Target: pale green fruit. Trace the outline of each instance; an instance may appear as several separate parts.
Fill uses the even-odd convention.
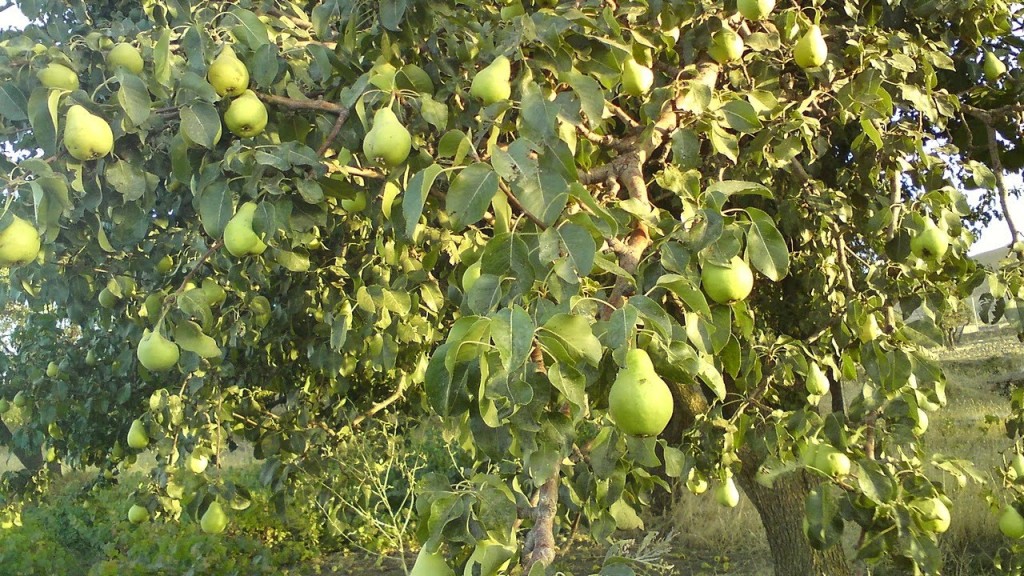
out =
[[[247,89],[243,94],[232,101],[224,115],[224,121],[229,131],[238,136],[247,138],[256,136],[263,132],[268,122],[268,113],[265,105],[253,91]]]
[[[477,542],[476,546],[465,567],[464,576],[494,576],[507,568],[512,558],[517,552],[516,544],[503,545],[492,539],[488,538]]]
[[[180,354],[179,347],[173,342],[167,339],[158,330],[152,331],[145,329],[137,349],[137,356],[141,364],[147,369],[153,372],[167,371],[176,365]]]
[[[851,469],[851,462],[848,456],[831,446],[826,445],[819,446],[815,455],[815,468],[830,476],[844,476],[849,474]]]
[[[200,474],[204,472],[209,463],[209,458],[204,454],[198,453],[197,451],[193,451],[189,456],[187,460],[187,466],[194,474]]]
[[[950,527],[951,517],[950,512],[946,504],[939,497],[916,500],[910,503],[910,507],[916,510],[918,514],[913,517],[919,528],[923,531],[936,534],[945,532]]]
[[[949,235],[935,224],[930,218],[926,218],[924,228],[921,232],[912,238],[910,244],[911,250],[915,256],[924,259],[931,259],[935,261],[942,261],[949,247],[950,241]]]
[[[762,19],[772,12],[776,4],[775,0],[737,0],[737,7],[739,12],[747,19],[756,21]]]
[[[624,433],[635,436],[656,436],[662,432],[668,424],[673,414],[674,403],[671,391],[664,381],[656,372],[648,354],[643,349],[631,349],[626,354],[625,367],[621,368],[609,392],[608,403],[609,414],[619,429]]]
[[[128,43],[123,42],[114,46],[107,55],[106,62],[111,69],[116,69],[120,67],[133,74],[140,74],[144,68],[144,61],[138,49]]]
[[[74,105],[69,109],[66,118],[63,141],[66,148],[71,156],[81,161],[88,161],[103,157],[112,151],[114,143],[112,130],[106,121],[90,112],[80,105]]]
[[[236,213],[229,221],[224,230],[224,245],[231,254],[237,257],[262,254],[267,246],[253,230],[252,224],[257,205],[253,202],[244,202],[238,209]]]
[[[201,289],[208,305],[215,306],[223,303],[226,299],[226,292],[216,281],[211,278],[205,278],[202,283]]]
[[[142,420],[136,419],[131,424],[127,437],[127,442],[128,446],[134,449],[143,449],[149,445],[149,438]]]
[[[97,362],[97,358],[96,354],[94,350],[89,350],[86,355],[85,361],[87,365],[91,366],[95,366]]]
[[[708,53],[714,60],[721,64],[726,64],[741,58],[744,48],[744,43],[742,37],[735,31],[728,27],[724,27],[714,34],[710,48]]]
[[[808,31],[795,45],[793,51],[794,59],[798,66],[805,69],[819,67],[825,63],[828,53],[828,48],[819,25],[812,25]]]
[[[822,396],[830,391],[830,383],[828,378],[824,372],[816,362],[811,362],[809,368],[805,384],[806,389],[809,394],[817,396]]]
[[[723,304],[745,299],[751,293],[753,286],[753,274],[748,264],[737,256],[732,258],[727,266],[722,266],[712,262],[705,263],[701,271],[701,281],[704,291],[716,302]]]
[[[1010,464],[1010,469],[1016,474],[1016,478],[1024,478],[1024,455],[1017,453],[1011,457]]]
[[[926,432],[929,425],[929,419],[926,412],[918,407],[917,412],[917,420],[912,430],[913,433],[917,436],[921,436]]]
[[[56,422],[52,422],[48,425],[47,432],[52,438],[57,439],[63,439],[64,435],[58,424]]]
[[[249,74],[246,66],[236,55],[231,45],[225,45],[220,54],[211,64],[208,71],[208,80],[219,96],[238,96],[247,90],[249,83]]]
[[[368,203],[367,194],[361,190],[355,193],[355,197],[351,199],[346,198],[342,198],[340,202],[342,208],[348,213],[357,213],[366,209]]]
[[[165,274],[169,272],[174,268],[174,263],[173,258],[169,255],[164,255],[158,262],[156,266],[157,273]]]
[[[732,477],[728,476],[725,481],[716,488],[715,494],[715,498],[718,503],[724,506],[732,508],[736,506],[739,502],[740,497],[739,492]]]
[[[412,141],[409,131],[404,127],[390,108],[382,108],[375,113],[372,129],[364,136],[363,151],[369,161],[381,161],[385,165],[391,167],[397,166],[406,160],[410,153]]]
[[[119,298],[107,288],[103,288],[98,295],[98,302],[102,307],[110,309],[116,307]]]
[[[634,58],[630,58],[624,62],[621,77],[623,92],[632,96],[640,96],[649,92],[654,82],[654,74],[651,69],[637,62]]]
[[[432,554],[424,547],[420,551],[409,576],[454,576],[455,573],[447,563],[444,557],[439,551]]]
[[[985,77],[989,82],[994,82],[999,79],[1002,75],[1006,73],[1007,67],[995,54],[989,51],[986,51],[983,63],[983,69]]]
[[[50,63],[47,67],[37,72],[37,78],[44,87],[51,89],[56,89],[70,91],[75,90],[79,88],[79,79],[76,73],[71,69],[61,64],[55,63]]]
[[[221,505],[215,501],[209,505],[207,509],[201,517],[200,524],[202,531],[208,534],[219,534],[223,532],[227,526],[228,522],[228,518]]]
[[[874,314],[869,314],[866,319],[858,328],[858,337],[862,343],[869,343],[880,337],[883,333]]]
[[[691,469],[688,476],[686,484],[691,493],[695,495],[700,495],[706,492],[709,487],[709,484],[704,475],[696,472],[695,469]]]
[[[28,404],[28,398],[23,391],[18,391],[15,395],[12,401],[13,405],[18,408],[25,408]]]
[[[1000,517],[998,524],[1000,530],[1006,537],[1018,539],[1024,536],[1024,519],[1013,505],[1006,505]]]
[[[48,364],[45,372],[47,377],[54,378],[58,376],[59,372],[59,367],[57,363],[52,361]]]
[[[477,73],[472,81],[470,89],[470,95],[481,100],[485,106],[510,98],[511,92],[511,69],[510,60],[504,55],[497,57],[492,63]]]
[[[37,257],[41,247],[41,238],[35,227],[28,221],[14,215],[8,227],[0,232],[0,266],[6,267],[20,265],[34,261]]]
[[[0,414],[5,414],[10,410],[11,406],[9,401],[5,399],[0,398]]]
[[[149,513],[148,509],[137,504],[133,504],[128,511],[128,519],[131,523],[136,524],[143,523],[149,519]]]
[[[473,286],[479,278],[481,274],[482,264],[480,260],[479,260],[468,267],[463,274],[462,279],[463,293],[469,293]]]

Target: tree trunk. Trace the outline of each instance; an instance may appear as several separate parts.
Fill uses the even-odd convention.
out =
[[[804,472],[797,472],[777,478],[772,488],[766,488],[754,480],[758,466],[753,462],[747,462],[736,479],[744,492],[758,511],[764,527],[771,552],[776,576],[847,576],[851,573],[842,545],[836,545],[822,551],[812,549],[803,531],[803,523],[805,499],[813,485],[812,481]]]
[[[13,434],[4,421],[0,420],[0,446],[7,446],[9,449],[21,463],[24,468],[34,473],[42,469],[45,463],[44,459],[41,453],[23,449],[19,447],[15,444]]]

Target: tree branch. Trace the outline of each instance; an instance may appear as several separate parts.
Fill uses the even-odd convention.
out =
[[[348,108],[335,103],[322,100],[303,99],[302,100],[260,92],[256,94],[262,101],[284,108],[294,110],[313,110],[337,114],[348,114]]]
[[[1009,208],[1008,190],[1004,180],[1004,172],[999,153],[998,144],[995,130],[991,123],[986,121],[985,125],[987,133],[987,142],[991,164],[991,168],[994,174],[1002,212],[1011,236],[1010,245],[1017,241],[1019,232]]]

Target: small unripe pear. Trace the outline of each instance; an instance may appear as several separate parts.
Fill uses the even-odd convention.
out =
[[[868,343],[873,341],[882,335],[883,333],[874,314],[869,314],[866,319],[858,328],[858,338],[863,343]]]
[[[671,391],[666,383],[657,373],[649,356],[645,350],[633,348],[626,353],[625,366],[621,368],[609,392],[608,401],[609,414],[619,429],[626,434],[637,436],[656,436],[663,431],[671,419],[673,413],[674,403]]]
[[[444,557],[439,551],[435,553],[430,553],[425,546],[420,551],[409,576],[454,576],[454,572],[448,565]]]
[[[199,453],[198,451],[194,451],[188,456],[187,463],[189,470],[196,474],[200,474],[204,472],[208,465],[209,459],[207,455]]]
[[[741,15],[750,20],[756,21],[762,19],[772,12],[775,6],[775,0],[737,0],[737,8]]]
[[[48,378],[54,378],[58,376],[59,372],[59,367],[57,363],[51,361],[47,366],[45,373]]]
[[[208,534],[219,534],[224,531],[228,523],[228,519],[221,505],[215,501],[209,505],[207,509],[201,517],[200,524],[202,531]]]
[[[809,368],[805,385],[806,389],[810,395],[821,396],[829,392],[830,388],[829,379],[820,367],[816,362],[811,362]]]
[[[470,95],[481,100],[485,106],[510,98],[511,93],[511,68],[510,61],[506,56],[500,55],[493,62],[475,75],[470,88]]]
[[[133,504],[128,511],[128,520],[135,525],[146,521],[149,519],[149,513],[148,509],[137,504]]]
[[[725,481],[716,488],[715,497],[717,502],[722,505],[731,508],[736,506],[739,502],[740,497],[739,492],[732,477],[728,476]]]
[[[911,239],[910,246],[913,254],[921,259],[929,258],[938,262],[942,261],[948,249],[950,242],[950,238],[948,234],[940,228],[929,218],[925,218],[924,229],[918,234]]]
[[[1006,505],[1000,517],[998,525],[1001,532],[1007,537],[1018,539],[1024,537],[1024,519],[1014,506],[1010,505]]]
[[[984,56],[983,69],[985,77],[989,82],[994,82],[1000,78],[1006,72],[1007,68],[1005,64],[991,51],[986,51]]]
[[[219,96],[238,96],[247,90],[250,78],[247,68],[243,62],[238,59],[231,45],[225,45],[220,54],[209,67],[208,74],[208,80]]]
[[[232,101],[224,115],[225,124],[232,133],[241,137],[253,137],[263,132],[268,122],[268,113],[266,107],[253,90],[246,90],[242,95]]]
[[[9,225],[0,232],[0,265],[5,267],[21,265],[36,260],[41,247],[41,238],[35,227],[28,221],[14,215]]]
[[[127,437],[127,443],[129,447],[139,450],[148,446],[149,440],[145,427],[141,420],[135,419],[131,425]]]
[[[224,230],[224,245],[231,254],[237,257],[262,254],[266,250],[267,246],[253,230],[253,218],[258,205],[253,202],[244,202],[238,209],[236,213],[229,221]]]
[[[173,342],[167,339],[158,330],[152,331],[145,329],[137,349],[137,357],[144,367],[153,372],[167,371],[177,364],[180,354],[178,346]]]
[[[825,63],[828,53],[828,48],[819,25],[812,25],[804,36],[795,45],[793,51],[794,59],[799,67],[806,69],[819,67]]]
[[[713,35],[711,47],[708,52],[711,57],[720,64],[725,64],[739,59],[742,55],[744,48],[744,44],[743,40],[737,32],[728,27],[724,27]]]
[[[623,92],[632,96],[640,96],[649,92],[654,82],[654,72],[649,68],[639,63],[634,58],[629,58],[624,63],[621,77]]]
[[[710,261],[705,263],[701,270],[701,283],[704,290],[713,301],[724,304],[745,299],[751,293],[754,281],[752,272],[748,264],[742,259],[737,256],[732,258],[727,266],[723,266]]]
[[[70,155],[78,160],[85,161],[93,160],[107,155],[112,151],[114,142],[112,130],[106,121],[90,112],[80,105],[74,105],[69,110],[66,117],[63,142]]]
[[[144,68],[144,61],[139,51],[135,47],[128,43],[123,42],[114,46],[108,54],[106,60],[109,67],[114,71],[118,68],[122,68],[133,74],[140,74]]]
[[[41,84],[47,88],[71,91],[75,90],[79,88],[79,79],[77,74],[71,69],[61,64],[55,63],[50,63],[47,67],[39,71],[36,75]]]
[[[372,161],[382,161],[387,167],[394,167],[404,162],[409,155],[411,150],[412,140],[409,131],[404,127],[390,108],[382,108],[375,113],[372,129],[364,136],[363,151],[367,158]]]

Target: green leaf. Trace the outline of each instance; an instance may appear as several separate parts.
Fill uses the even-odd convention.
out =
[[[219,238],[222,234],[225,226],[233,214],[233,209],[231,193],[226,184],[223,180],[220,180],[204,189],[199,199],[199,216],[204,229],[208,235],[214,238]]]
[[[123,196],[126,202],[133,202],[141,198],[145,193],[147,189],[145,173],[141,169],[126,161],[115,161],[107,166],[104,173],[106,181]]]
[[[413,234],[421,216],[428,195],[436,178],[443,172],[443,168],[437,164],[432,164],[426,168],[416,173],[411,179],[403,197],[402,208],[406,226],[405,233],[406,238],[412,238]]]
[[[592,127],[596,127],[602,122],[605,105],[605,97],[600,82],[590,77],[574,71],[566,76],[569,85],[580,99],[581,108],[586,117],[588,124]]]
[[[543,325],[543,329],[537,335],[550,345],[552,336],[561,341],[565,350],[570,356],[561,360],[571,364],[575,360],[582,359],[595,366],[599,363],[604,350],[600,342],[593,334],[590,321],[582,316],[564,313],[554,315]]]
[[[141,78],[133,74],[122,71],[118,73],[118,78],[121,84],[117,94],[118,102],[131,122],[136,126],[140,126],[150,117],[151,102],[148,90]]]
[[[2,82],[0,85],[0,116],[11,122],[23,121],[29,118],[28,113],[28,102],[24,94],[14,82]]]
[[[738,162],[739,148],[738,140],[736,136],[724,130],[719,124],[715,123],[712,127],[711,141],[715,151],[731,160],[735,163]]]
[[[556,362],[549,367],[548,372],[548,377],[551,384],[571,403],[581,409],[587,409],[587,398],[585,389],[586,385],[586,379],[584,375],[570,365],[565,364],[561,362]]]
[[[221,351],[214,340],[210,337],[204,334],[199,325],[191,321],[179,322],[175,328],[174,335],[174,340],[182,349],[193,352],[204,358],[220,357]]]
[[[762,125],[752,105],[745,101],[739,100],[735,100],[727,103],[719,110],[726,124],[732,129],[738,132],[745,133],[752,133],[761,129]]]
[[[706,318],[711,318],[711,311],[703,292],[694,281],[684,276],[672,274],[667,274],[658,279],[657,285],[666,288],[682,300],[688,309]]]
[[[275,261],[288,270],[294,272],[304,272],[309,270],[310,266],[310,261],[308,255],[298,253],[282,249],[278,249],[274,251],[274,257]]]
[[[439,102],[433,99],[431,95],[427,94],[422,94],[420,98],[421,112],[422,118],[439,130],[443,130],[447,127],[448,121],[448,108],[443,102]]]
[[[772,218],[766,213],[758,209],[750,207],[746,209],[751,221],[751,226],[747,229],[746,240],[746,255],[755,268],[771,280],[778,281],[788,273],[789,255],[785,240],[777,228]]]
[[[379,3],[378,14],[381,24],[384,28],[394,31],[399,31],[403,28],[401,26],[408,4],[408,0],[381,0]]]
[[[57,149],[58,121],[57,113],[60,91],[52,91],[41,87],[32,92],[28,104],[28,113],[32,131],[38,145],[49,155],[55,154]]]
[[[247,44],[251,48],[255,50],[264,44],[269,43],[269,39],[266,26],[257,15],[243,8],[234,7],[229,13],[239,20],[239,25],[233,28],[233,33]]]
[[[509,308],[504,308],[491,314],[492,324],[490,334],[491,338],[506,371],[511,372],[522,366],[528,359],[532,349],[533,338],[536,326],[532,318],[522,308],[513,306]]]
[[[498,190],[498,180],[497,175],[487,163],[476,163],[464,169],[453,181],[448,191],[446,201],[446,208],[454,230],[459,231],[481,219],[486,211],[494,195]]]
[[[197,101],[192,104],[181,109],[180,115],[181,119],[181,130],[187,140],[211,150],[220,140],[222,133],[222,126],[220,116],[215,107],[207,102]]]
[[[623,500],[619,499],[609,507],[609,512],[615,520],[616,528],[620,530],[640,530],[644,529],[644,522],[630,505]]]

